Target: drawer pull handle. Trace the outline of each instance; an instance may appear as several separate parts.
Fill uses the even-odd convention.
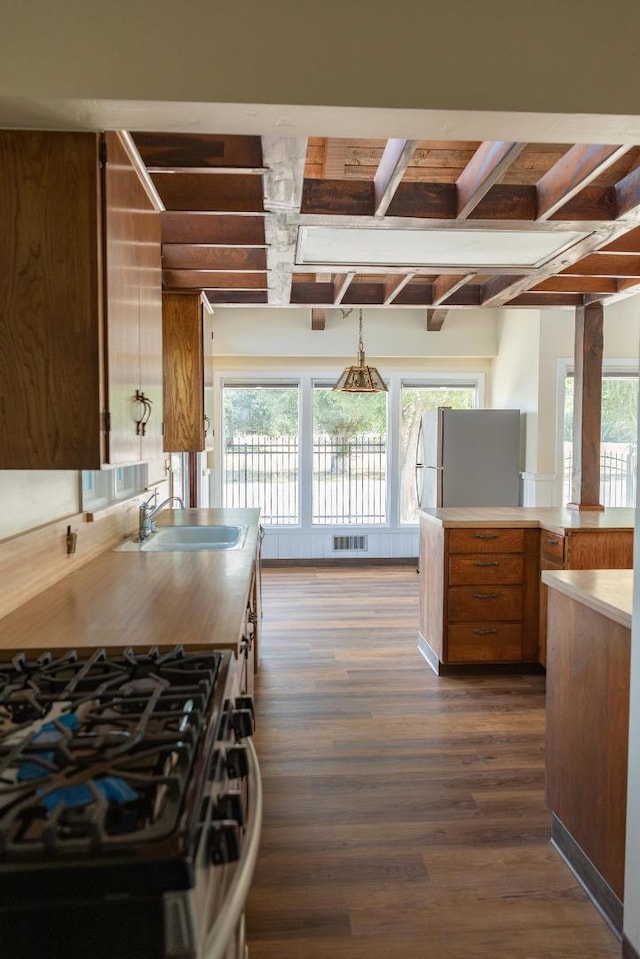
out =
[[[495,592],[490,593],[474,593],[472,598],[481,599],[494,599],[498,598],[499,594]]]
[[[476,567],[496,567],[500,564],[497,561],[485,562],[480,561],[476,561],[475,564]]]
[[[546,537],[545,538],[547,543],[551,545],[558,545],[560,541],[559,539],[555,539],[548,536]]]
[[[500,539],[500,534],[498,533],[494,534],[482,533],[475,534],[475,538],[483,540],[486,539]]]
[[[473,628],[473,633],[477,635],[491,635],[497,633],[497,628]]]

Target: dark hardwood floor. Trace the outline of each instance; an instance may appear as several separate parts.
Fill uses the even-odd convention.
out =
[[[620,944],[549,843],[550,817],[544,798],[544,676],[435,677],[417,651],[418,579],[414,567],[406,567],[264,569],[263,583],[264,623],[260,673],[256,692],[258,719],[256,742],[263,775],[265,808],[261,848],[246,912],[250,959],[615,959],[620,956]]]

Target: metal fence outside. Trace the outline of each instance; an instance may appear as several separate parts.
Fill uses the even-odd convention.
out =
[[[319,525],[354,524],[376,524],[386,522],[386,440],[377,436],[340,437],[316,435],[313,440],[312,463],[312,522]],[[223,501],[226,507],[261,507],[263,523],[273,525],[290,525],[299,523],[299,442],[297,436],[268,437],[251,435],[229,439],[226,444],[224,458]]]
[[[601,504],[608,507],[617,506],[634,507],[636,500],[637,478],[637,447],[633,444],[602,444],[600,456],[600,473],[601,479],[600,490]],[[573,445],[565,442],[564,459],[564,472],[563,503],[569,502],[571,496],[571,480]]]

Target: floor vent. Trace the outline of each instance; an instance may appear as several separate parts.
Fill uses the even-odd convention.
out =
[[[366,535],[346,535],[342,536],[333,536],[333,551],[359,551],[368,549]]]

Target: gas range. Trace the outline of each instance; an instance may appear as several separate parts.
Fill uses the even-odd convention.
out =
[[[214,942],[216,924],[228,926],[227,889],[237,881],[250,814],[255,848],[256,810],[251,808],[250,767],[256,760],[247,737],[253,732],[253,704],[249,698],[236,695],[231,652],[189,651],[179,646],[170,650],[72,651],[59,655],[48,652],[33,659],[23,652],[0,664],[0,919],[7,956],[83,956],[189,959],[209,955],[214,945],[221,956],[244,956],[244,947]]]

